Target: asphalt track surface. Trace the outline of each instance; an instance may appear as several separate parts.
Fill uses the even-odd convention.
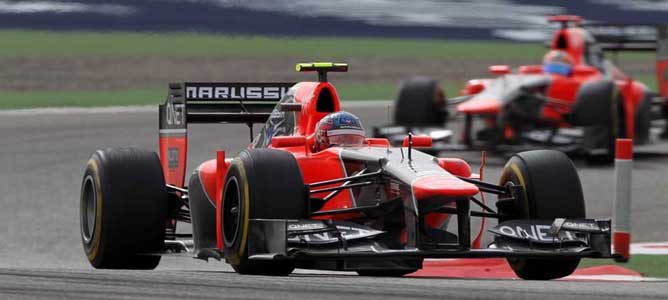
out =
[[[157,149],[157,114],[152,108],[134,112],[123,110],[103,110],[99,113],[85,112],[49,113],[0,113],[0,298],[261,298],[315,299],[346,298],[352,299],[439,298],[495,298],[499,299],[536,298],[553,299],[576,298],[599,299],[626,298],[668,298],[668,283],[652,282],[621,283],[615,282],[538,282],[514,280],[472,280],[441,278],[373,278],[356,276],[349,273],[332,273],[299,271],[295,275],[280,278],[235,275],[226,264],[213,261],[208,263],[185,257],[165,257],[156,271],[93,270],[86,261],[80,244],[78,211],[80,182],[85,162],[95,149],[120,145],[132,145],[149,149]],[[632,223],[633,241],[667,241],[668,189],[666,175],[668,171],[668,145],[656,145],[635,160],[633,188]],[[241,125],[194,125],[190,131],[189,171],[222,147],[231,155],[248,143],[248,129]],[[590,217],[610,216],[612,212],[613,186],[613,168],[609,166],[590,166],[576,160],[582,181]],[[367,128],[385,123],[387,116],[385,105],[354,105],[347,108],[362,118]],[[505,158],[489,158],[485,177],[494,183],[497,179]],[[480,161],[479,152],[443,153],[442,155],[466,158],[476,170]]]

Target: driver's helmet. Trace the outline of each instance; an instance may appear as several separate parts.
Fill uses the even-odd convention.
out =
[[[568,76],[571,74],[574,62],[571,56],[566,52],[562,50],[551,50],[544,56],[543,61],[543,72],[551,74],[558,74]]]
[[[332,146],[360,146],[364,145],[365,139],[365,132],[358,117],[350,113],[343,111],[339,111],[328,115],[321,119],[317,124],[315,130],[313,150],[316,152],[320,151]]]

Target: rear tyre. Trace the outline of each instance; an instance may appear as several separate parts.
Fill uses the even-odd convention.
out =
[[[396,125],[411,127],[412,126],[444,126],[447,116],[447,112],[445,102],[445,94],[436,81],[427,77],[415,77],[405,81],[401,84],[399,94],[395,103],[394,116],[394,120]]]
[[[500,185],[504,186],[510,183],[524,187],[524,191],[516,201],[502,200],[497,202],[499,213],[512,216],[498,221],[501,222],[512,219],[543,219],[566,218],[585,218],[585,204],[579,177],[573,164],[564,153],[552,150],[537,150],[515,154],[506,164],[501,176]],[[548,280],[571,275],[578,266],[579,259],[546,259],[508,258],[508,262],[513,270],[520,278],[534,280]]]
[[[280,261],[253,261],[248,259],[248,246],[250,219],[260,218],[269,219],[306,219],[306,190],[300,169],[293,155],[285,151],[270,149],[253,149],[242,151],[237,158],[233,160],[226,176],[221,213],[223,239],[226,261],[231,264],[236,272],[242,274],[286,276],[294,270],[294,263],[288,260]]]
[[[88,162],[83,176],[80,203],[80,227],[84,251],[93,268],[112,269],[154,269],[160,261],[160,255],[145,255],[163,251],[167,213],[167,194],[162,170],[159,158],[154,152],[128,147],[97,150]]]
[[[611,108],[611,117],[606,126],[592,126],[584,128],[584,137],[585,159],[587,163],[596,165],[603,164],[611,164],[614,160],[616,139],[627,137],[626,132],[625,119],[622,106],[620,105],[616,105],[617,109],[615,110]]]
[[[605,145],[606,153],[601,155],[591,154],[587,156],[587,161],[594,164],[599,163],[609,164],[614,162],[615,152],[615,145],[618,138],[627,138],[626,119],[623,104],[619,101],[613,101],[613,106],[611,109],[611,115],[610,122],[607,127],[608,130],[605,141]],[[619,100],[622,100],[621,96]]]

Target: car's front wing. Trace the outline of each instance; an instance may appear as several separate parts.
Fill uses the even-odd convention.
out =
[[[475,258],[508,257],[545,258],[556,259],[565,258],[612,258],[610,243],[611,238],[610,227],[610,220],[573,219],[539,220],[516,220],[504,222],[489,230],[496,236],[487,249],[472,249],[467,245],[439,247],[432,244],[427,247],[400,249],[389,249],[382,241],[382,231],[375,230],[359,224],[308,220],[251,219],[251,235],[249,239],[249,259],[254,260],[292,259],[299,260],[377,258]]]

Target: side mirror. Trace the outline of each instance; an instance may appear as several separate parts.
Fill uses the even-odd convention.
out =
[[[469,164],[463,160],[458,158],[438,158],[438,164],[444,169],[453,175],[467,177],[471,177],[472,173],[471,169]]]
[[[416,148],[431,148],[432,146],[432,140],[431,136],[414,136],[412,137],[413,147]],[[409,138],[407,135],[403,140],[403,144],[402,142],[403,147],[408,147],[409,143]]]
[[[477,94],[481,92],[485,89],[486,81],[488,80],[480,79],[472,79],[467,82],[464,88],[460,91],[460,95],[472,95]]]
[[[489,67],[489,70],[492,74],[497,75],[501,75],[510,74],[512,71],[509,65],[493,65]]]
[[[389,140],[385,138],[368,138],[366,139],[367,145],[369,145],[371,147],[389,147],[390,145]]]
[[[302,136],[277,136],[272,138],[271,143],[272,147],[275,148],[293,147],[304,146],[306,145],[306,137]]]

